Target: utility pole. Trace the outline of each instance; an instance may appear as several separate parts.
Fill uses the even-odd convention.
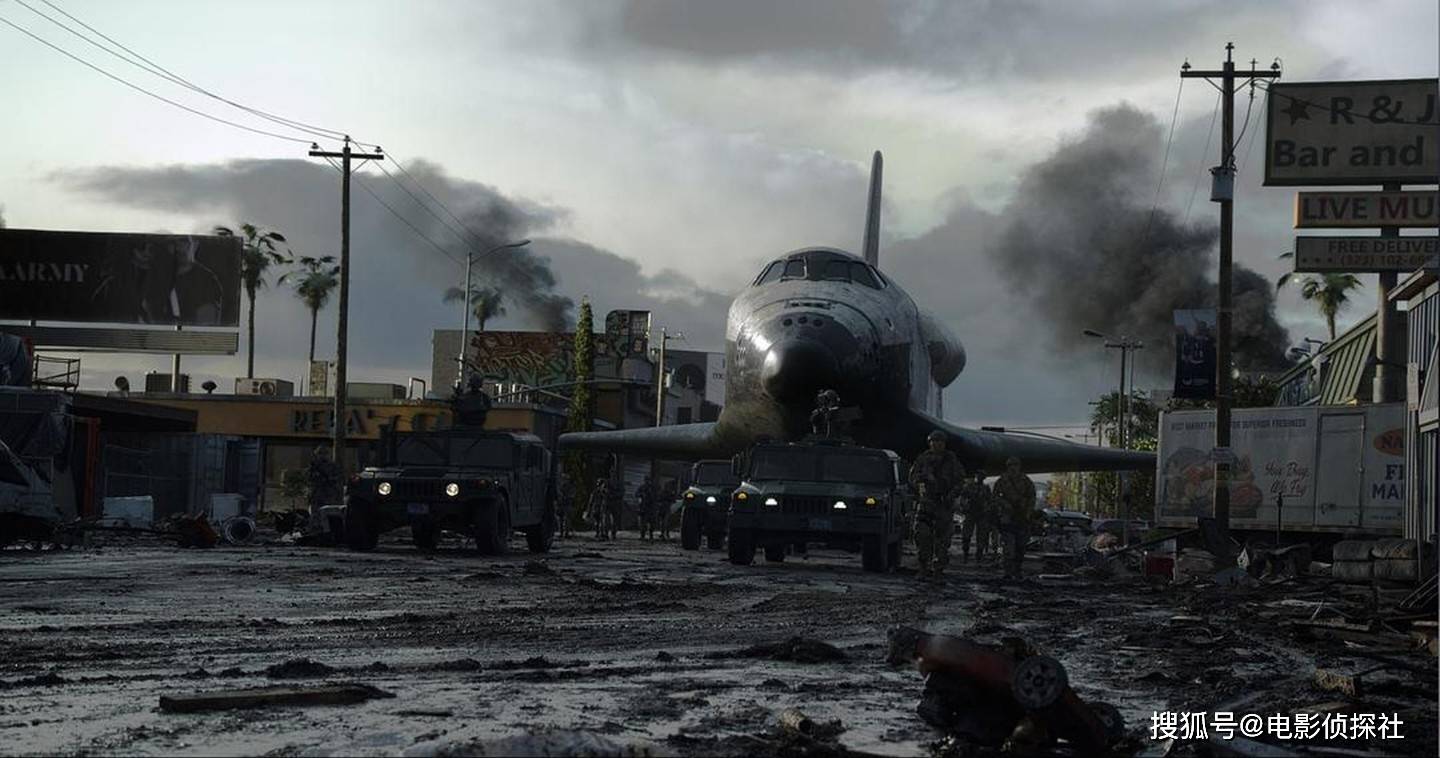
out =
[[[1229,483],[1230,479],[1231,412],[1233,401],[1233,386],[1231,372],[1233,217],[1235,167],[1234,150],[1234,101],[1236,73],[1233,58],[1234,43],[1226,42],[1226,59],[1221,70],[1192,71],[1188,61],[1181,68],[1181,78],[1219,78],[1222,104],[1222,135],[1220,147],[1220,165],[1212,169],[1212,201],[1220,203],[1220,229],[1217,322],[1217,358],[1216,397],[1214,517],[1222,532],[1228,532],[1230,519]],[[1256,79],[1274,79],[1280,76],[1277,63],[1268,71],[1256,71],[1254,58],[1243,86],[1254,86]]]
[[[683,332],[678,332],[672,335],[662,326],[659,343],[656,379],[656,415],[655,426],[663,426],[663,416],[665,389],[664,384],[666,346],[670,339],[682,340],[686,337]]]
[[[352,170],[352,160],[379,160],[385,157],[377,145],[375,153],[360,153],[352,151],[348,134],[344,139],[343,149],[339,152],[323,151],[313,142],[308,155],[328,159],[339,158],[342,178],[341,217],[341,245],[336,364],[333,416],[332,457],[341,474],[341,482],[348,481],[348,462],[345,455],[347,381],[348,315],[350,268],[350,181]]]

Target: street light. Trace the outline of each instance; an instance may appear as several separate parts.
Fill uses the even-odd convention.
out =
[[[1118,445],[1120,449],[1128,449],[1129,436],[1128,423],[1128,399],[1126,369],[1130,351],[1143,349],[1143,342],[1123,336],[1117,341],[1113,341],[1105,335],[1094,330],[1086,329],[1082,331],[1085,336],[1105,340],[1105,347],[1111,349],[1119,349],[1121,353],[1119,394],[1117,398],[1117,429]],[[1129,545],[1130,518],[1129,505],[1130,500],[1126,488],[1128,481],[1127,471],[1120,471],[1120,495],[1125,504],[1125,512],[1122,517],[1124,523],[1123,530],[1124,544]]]
[[[461,350],[458,357],[457,386],[463,387],[465,383],[466,363],[468,340],[468,328],[471,309],[470,297],[472,278],[472,266],[476,255],[467,253],[465,280],[463,289],[462,302],[464,317],[461,338]],[[531,240],[525,239],[520,241],[499,245],[483,252],[481,256],[489,255],[504,249],[519,248],[530,244]]]

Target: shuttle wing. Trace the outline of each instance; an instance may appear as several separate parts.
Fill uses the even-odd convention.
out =
[[[967,468],[981,467],[988,473],[1002,473],[1006,459],[1013,456],[1021,460],[1024,471],[1028,473],[1043,473],[1067,471],[1154,470],[1156,463],[1155,453],[1151,452],[1118,450],[1078,444],[1041,436],[970,429],[957,426],[917,411],[911,411],[911,435],[924,435],[922,428],[937,429],[950,436],[949,448],[956,453]]]
[[[558,439],[560,449],[575,450],[592,450],[654,456],[663,458],[693,460],[728,457],[739,451],[733,444],[726,444],[717,432],[717,424],[712,422],[610,431],[564,433]]]

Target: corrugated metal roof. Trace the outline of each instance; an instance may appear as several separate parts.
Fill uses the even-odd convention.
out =
[[[1375,331],[1372,324],[1370,329],[1358,333],[1352,332],[1354,337],[1337,342],[1335,351],[1329,354],[1330,361],[1326,371],[1326,377],[1320,395],[1320,404],[1325,405],[1351,405],[1361,401],[1362,388],[1365,398],[1370,395],[1369,388],[1363,388],[1363,380],[1372,374],[1367,364],[1368,358],[1374,354],[1375,342]]]

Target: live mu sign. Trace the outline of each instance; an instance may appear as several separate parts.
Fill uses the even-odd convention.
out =
[[[1409,228],[1434,228],[1440,220],[1437,210],[1440,206],[1440,201],[1434,191],[1326,191],[1322,192],[1298,192],[1295,204],[1295,228],[1352,228],[1386,226]]]
[[[1301,186],[1322,185],[1434,184],[1440,176],[1440,110],[1436,79],[1271,84],[1268,98],[1265,184]]]

